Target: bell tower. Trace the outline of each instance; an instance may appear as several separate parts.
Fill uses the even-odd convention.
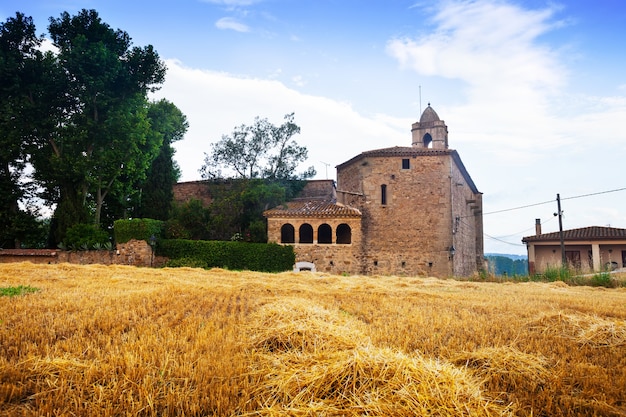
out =
[[[412,134],[412,147],[416,148],[433,149],[448,149],[448,132],[447,127],[432,108],[429,103],[427,107],[422,114],[419,122],[414,123],[411,130]]]

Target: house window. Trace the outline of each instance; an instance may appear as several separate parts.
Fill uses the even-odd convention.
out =
[[[337,237],[336,238],[336,243],[339,244],[350,244],[351,242],[351,229],[349,225],[344,223],[337,225],[336,233]]]
[[[402,159],[402,168],[403,170],[407,170],[410,169],[410,159],[406,158],[407,159]]]
[[[290,224],[284,224],[281,228],[281,243],[295,243],[295,231],[294,227]]]
[[[332,228],[327,224],[323,224],[319,226],[318,231],[318,243],[321,244],[328,244],[332,243]]]
[[[381,185],[381,203],[382,205],[386,205],[387,203],[387,186],[388,185],[385,184]]]
[[[299,231],[299,243],[313,243],[313,229],[311,225],[306,223],[300,226]]]

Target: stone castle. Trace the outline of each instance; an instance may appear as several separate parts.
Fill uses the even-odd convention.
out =
[[[337,274],[395,275],[448,277],[473,275],[483,268],[483,242],[482,197],[456,151],[448,148],[448,129],[429,104],[418,121],[412,125],[412,143],[410,147],[395,147],[366,151],[337,166],[337,181],[311,181],[299,198],[265,212],[268,224],[268,241],[293,245],[296,255],[296,269],[311,269]]]

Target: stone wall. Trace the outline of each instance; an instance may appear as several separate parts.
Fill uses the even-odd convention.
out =
[[[178,183],[173,186],[173,198],[175,203],[183,204],[193,199],[200,200],[205,207],[211,204],[212,200],[209,182],[205,181],[193,181],[189,182],[184,182]]]
[[[475,274],[482,265],[483,240],[482,235],[482,195],[478,192],[454,150],[424,150],[398,147],[365,153],[337,167],[337,193],[339,202],[358,208],[362,213],[362,253],[359,273],[371,275],[404,275],[465,276]]]
[[[268,242],[281,243],[281,227],[285,224],[290,224],[294,227],[296,235],[296,243],[298,239],[298,231],[301,225],[306,223],[313,227],[313,244],[293,244],[297,262],[309,262],[315,265],[316,270],[336,274],[358,274],[360,270],[361,243],[362,239],[360,218],[330,218],[318,217],[316,218],[295,219],[287,218],[268,218]],[[351,230],[351,244],[336,244],[336,235],[337,227],[341,224],[347,224]],[[318,244],[318,227],[323,224],[328,224],[333,231],[332,244]]]
[[[152,250],[148,243],[142,240],[132,240],[126,243],[117,245],[116,250],[110,251],[101,250],[95,251],[69,251],[42,249],[6,249],[0,250],[0,263],[17,262],[30,262],[40,264],[53,264],[62,263],[85,264],[97,264],[110,265],[115,264],[148,267],[151,266],[161,266],[165,261],[161,258],[154,258]]]
[[[338,170],[338,199],[358,208],[363,212],[363,249],[360,273],[371,275],[387,275],[391,274],[449,276],[453,275],[452,264],[448,251],[452,245],[450,229],[452,221],[450,207],[450,157],[446,154],[434,154],[415,157],[405,156],[375,156],[363,158]],[[409,159],[409,169],[403,169],[403,159]],[[387,196],[383,202],[383,185]]]

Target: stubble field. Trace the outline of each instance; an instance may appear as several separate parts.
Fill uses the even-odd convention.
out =
[[[626,289],[569,287],[562,283],[481,283],[409,277],[346,277],[307,273],[270,274],[194,269],[154,269],[117,266],[42,265],[0,263],[0,287],[28,286],[39,290],[25,295],[0,297],[0,416],[280,416],[500,416],[626,416]]]

